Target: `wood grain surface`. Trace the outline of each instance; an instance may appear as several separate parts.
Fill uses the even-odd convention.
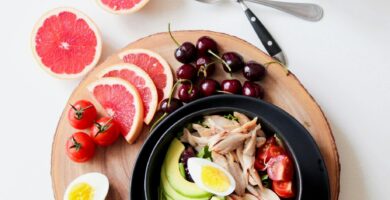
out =
[[[68,105],[64,110],[57,127],[52,147],[52,156],[51,167],[52,185],[56,199],[62,199],[65,190],[67,186],[73,179],[82,174],[89,172],[100,172],[104,174],[109,178],[110,184],[110,189],[107,199],[129,199],[129,185],[134,163],[138,153],[148,133],[148,127],[144,127],[143,132],[135,144],[129,145],[122,139],[109,148],[98,148],[95,157],[89,162],[82,164],[72,162],[65,154],[65,144],[68,137],[77,130],[69,125],[66,115],[69,108]],[[317,143],[324,158],[330,179],[331,195],[331,200],[337,200],[339,192],[340,167],[337,149],[331,129],[320,107],[295,76],[292,72],[287,76],[285,70],[277,64],[270,64],[267,69],[268,75],[260,84],[265,87],[266,95],[265,100],[274,104],[285,110],[293,116],[302,124],[307,128]],[[94,101],[86,88],[88,84],[97,79],[97,74],[101,69],[122,62],[117,54],[126,49],[135,48],[142,48],[151,50],[156,52],[163,56],[171,66],[173,71],[181,65],[174,58],[173,53],[176,46],[172,41],[167,33],[159,33],[138,40],[130,44],[108,58],[89,73],[75,90],[69,99],[67,105],[81,99],[87,99]],[[195,42],[200,36],[207,35],[213,38],[219,43],[221,52],[228,51],[235,51],[240,53],[246,61],[253,60],[262,63],[266,63],[272,61],[270,57],[254,46],[238,38],[226,34],[207,31],[179,31],[173,33],[179,42],[190,41]],[[219,80],[225,79],[226,75],[219,68],[215,76]],[[236,78],[244,80],[240,73],[232,75]],[[98,106],[100,113],[105,112]],[[94,102],[96,106],[99,103]]]

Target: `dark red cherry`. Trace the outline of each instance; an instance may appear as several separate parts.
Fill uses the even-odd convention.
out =
[[[178,79],[194,80],[197,74],[197,70],[196,69],[193,65],[189,64],[184,64],[176,70],[176,75]]]
[[[243,60],[242,56],[235,52],[227,52],[223,54],[221,58],[226,62],[231,69],[232,72],[235,72],[241,70],[245,65],[244,61]],[[223,69],[227,72],[229,72],[229,69],[224,65],[223,64]]]
[[[192,101],[197,99],[199,96],[199,90],[194,84],[192,88],[191,89],[191,84],[187,83],[182,83],[180,87],[179,85],[178,92],[179,99],[183,102],[188,103]]]
[[[258,81],[262,80],[265,76],[266,74],[266,70],[264,66],[256,62],[252,61],[249,61],[244,67],[242,71],[243,75],[247,80],[252,81]]]
[[[222,81],[221,86],[222,91],[223,91],[234,94],[241,94],[242,92],[242,86],[240,81],[236,79],[232,79],[230,80],[226,80]]]
[[[212,79],[205,79],[201,81],[200,86],[200,92],[202,95],[203,96],[210,96],[214,94],[216,94],[217,90],[219,90],[220,86],[218,82]]]
[[[184,63],[184,64],[189,63],[195,60],[197,51],[195,45],[189,42],[185,42],[179,46],[175,51],[175,57],[179,62]]]
[[[242,93],[243,95],[258,98],[264,98],[264,90],[260,85],[253,82],[247,81],[245,81],[242,88]]]
[[[176,110],[183,106],[183,104],[179,99],[173,98],[170,101],[170,105],[169,102],[168,104],[169,100],[168,98],[161,101],[159,106],[159,110],[165,113],[171,113]]]
[[[206,56],[200,56],[196,61],[196,69],[197,69],[199,73],[204,75],[204,77],[208,77],[213,75],[215,71],[215,65],[210,57]]]
[[[198,56],[207,55],[209,55],[208,51],[210,50],[215,53],[219,52],[218,51],[218,46],[216,42],[216,41],[211,38],[207,36],[202,36],[204,37],[199,38],[196,44],[196,48],[197,50]]]

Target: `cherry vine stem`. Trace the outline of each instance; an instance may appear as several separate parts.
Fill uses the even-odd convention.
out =
[[[171,25],[172,24],[168,23],[168,31],[171,38],[178,47],[180,47],[180,43],[176,40],[172,34],[171,29]]]
[[[203,73],[203,76],[206,77],[207,77],[207,71],[208,67],[212,65],[217,63],[217,61],[214,61],[210,63],[205,65],[202,65],[197,74],[199,76],[200,73]]]
[[[151,127],[150,130],[151,132],[165,117],[169,114],[166,112],[161,116],[160,117],[160,118],[155,121]]]
[[[277,64],[281,66],[285,72],[287,76],[288,76],[290,72],[289,71],[287,66],[282,63],[278,61],[271,61],[263,64],[267,69],[268,67],[269,66],[273,64]]]
[[[232,77],[232,71],[228,63],[227,63],[218,55],[212,51],[210,50],[208,50],[208,54],[209,53],[219,60],[220,61],[226,66],[229,71],[230,77]]]
[[[233,93],[221,90],[217,90],[218,93],[229,94],[233,94]]]

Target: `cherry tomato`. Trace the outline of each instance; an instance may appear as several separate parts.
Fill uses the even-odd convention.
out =
[[[118,138],[120,134],[119,128],[117,124],[113,120],[113,118],[107,117],[103,117],[96,121],[92,127],[91,126],[90,136],[94,141],[97,144],[101,146],[108,146],[114,143]]]
[[[290,159],[287,155],[281,155],[271,158],[267,164],[267,173],[270,179],[274,181],[288,181],[292,180],[293,174],[293,165]]]
[[[76,132],[69,138],[66,144],[66,148],[67,154],[70,158],[72,160],[76,162],[85,162],[91,159],[93,156],[95,152],[95,145],[91,137],[87,134],[83,132]]]
[[[267,160],[268,155],[268,151],[271,146],[275,146],[277,144],[275,138],[273,137],[269,137],[266,142],[261,148],[257,149],[255,164],[255,167],[257,170],[264,171],[266,170],[266,163],[269,159]]]
[[[97,116],[97,111],[95,107],[91,102],[84,100],[80,100],[75,103],[70,105],[71,107],[69,110],[68,114],[68,118],[70,123],[74,128],[79,129],[85,129],[91,127],[93,123]]]
[[[295,196],[295,192],[294,190],[292,181],[273,181],[272,183],[272,187],[274,191],[279,197],[286,198],[291,198]]]

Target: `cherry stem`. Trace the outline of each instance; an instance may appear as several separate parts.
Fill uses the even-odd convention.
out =
[[[267,68],[272,64],[277,64],[281,66],[284,70],[286,73],[286,75],[289,75],[289,71],[287,66],[282,63],[278,61],[272,61],[262,64]]]
[[[178,84],[181,83],[179,79],[173,86],[170,92],[169,98],[168,101],[168,105],[170,105],[172,97],[173,97],[173,94]]]
[[[150,129],[151,132],[168,114],[166,111],[159,119],[154,122]]]
[[[190,94],[192,92],[193,88],[193,84],[191,80],[185,79],[179,79],[181,80],[177,80],[179,81],[177,82],[184,83],[186,82],[190,84],[190,89],[188,90],[188,94]]]
[[[227,94],[233,94],[233,93],[221,90],[217,90],[217,92]]]
[[[206,76],[207,78],[207,71],[208,67],[218,62],[216,61],[214,61],[206,65],[202,65],[200,69],[201,70],[199,70],[197,75],[199,76],[199,73],[202,72],[205,78]]]
[[[232,71],[230,67],[222,58],[212,51],[210,50],[208,50],[208,52],[220,61],[226,66],[229,71],[230,76],[232,77]]]
[[[168,25],[168,31],[171,38],[178,47],[180,47],[180,43],[176,40],[172,34],[171,30],[171,26],[169,22]]]

